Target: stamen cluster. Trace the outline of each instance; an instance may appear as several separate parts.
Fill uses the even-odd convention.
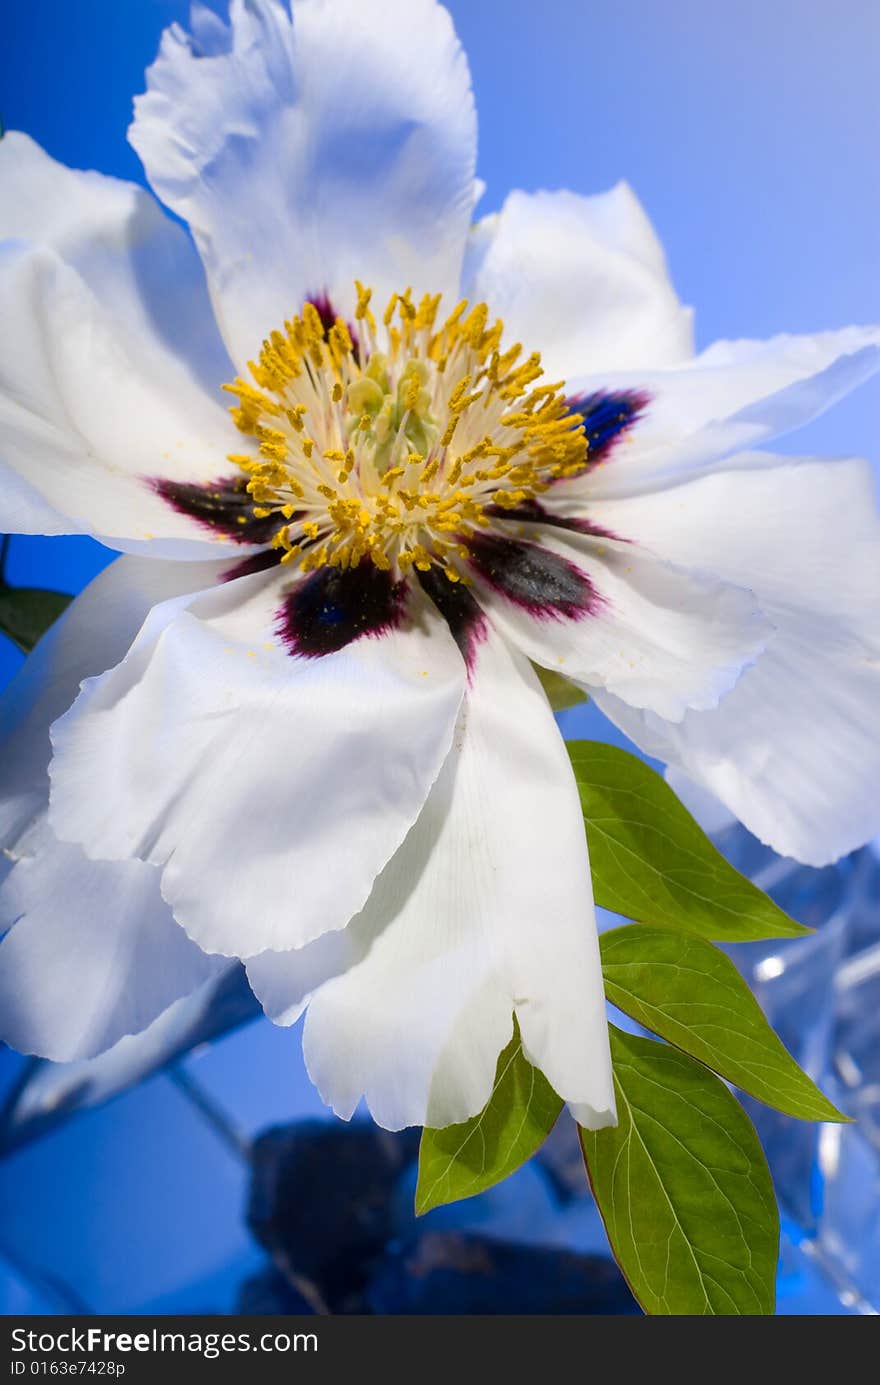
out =
[[[230,457],[246,474],[255,518],[279,517],[273,540],[284,564],[296,561],[305,572],[327,565],[348,569],[368,559],[379,568],[403,573],[413,565],[424,572],[437,564],[452,582],[462,580],[469,536],[492,525],[492,516],[532,501],[558,479],[580,473],[587,461],[583,419],[569,410],[560,384],[536,384],[543,372],[537,352],[523,359],[520,343],[501,351],[502,321],[489,326],[487,305],[461,302],[438,327],[439,296],[424,296],[416,306],[409,291],[391,296],[379,325],[371,309],[371,290],[359,284],[355,321],[351,328],[338,316],[329,328],[312,302],[264,342],[258,361],[249,363],[253,383],[240,379],[225,387],[239,399],[231,413],[240,431],[256,442],[256,451]]]

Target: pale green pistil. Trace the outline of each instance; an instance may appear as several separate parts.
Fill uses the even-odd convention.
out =
[[[395,449],[407,443],[410,451],[426,456],[437,441],[440,432],[436,419],[430,414],[431,394],[426,387],[429,380],[429,367],[423,359],[409,358],[394,389],[388,369],[388,358],[382,353],[375,353],[371,358],[365,374],[350,387],[348,393],[348,423],[350,428],[362,430],[374,448],[374,463],[380,475],[388,470]]]

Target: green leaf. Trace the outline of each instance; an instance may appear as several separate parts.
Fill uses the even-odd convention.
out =
[[[558,672],[533,664],[534,670],[538,677],[554,712],[567,710],[588,700],[587,695],[573,682]]]
[[[33,648],[41,636],[64,611],[72,599],[69,595],[55,591],[35,588],[0,586],[0,631],[14,641],[20,649],[27,653]]]
[[[766,1019],[750,989],[728,957],[703,939],[637,923],[604,933],[600,941],[606,997],[621,1010],[754,1097],[787,1114],[804,1120],[846,1121],[789,1054]]]
[[[529,1159],[541,1145],[558,1118],[563,1104],[541,1073],[530,1064],[524,1056],[518,1029],[515,1025],[513,1038],[500,1056],[493,1090],[484,1111],[469,1121],[439,1130],[425,1127],[421,1140],[415,1205],[418,1216],[436,1206],[470,1197],[500,1182]]]
[[[770,898],[727,863],[661,777],[633,755],[612,745],[578,740],[568,744],[586,824],[596,902],[604,908],[639,921],[659,924],[712,939],[733,942],[806,935],[812,931],[793,921]]]
[[[611,1037],[618,1110],[618,1127],[580,1134],[590,1180],[616,1258],[642,1308],[651,1315],[772,1314],[780,1224],[770,1175],[756,1132],[742,1108],[722,1082],[701,1065],[667,1045],[626,1034],[612,1027]]]

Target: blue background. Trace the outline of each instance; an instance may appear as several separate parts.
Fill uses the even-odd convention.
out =
[[[880,7],[872,0],[540,0],[452,0],[451,9],[471,60],[481,126],[479,172],[489,185],[480,212],[497,208],[510,188],[568,187],[590,194],[626,177],[640,195],[663,240],[680,296],[696,307],[699,346],[721,336],[756,336],[880,320],[877,238],[880,202],[876,147],[880,120]],[[5,1239],[7,1257],[17,1245],[22,1286],[9,1311],[52,1302],[53,1288],[34,1301],[28,1263],[51,1266],[93,1307],[200,1306],[216,1302],[211,1279],[233,1282],[250,1252],[239,1209],[244,1174],[233,1159],[204,1133],[177,1089],[159,1077],[137,1095],[94,1113],[7,1164]],[[174,0],[5,0],[2,23],[4,53],[0,110],[5,126],[26,130],[64,162],[141,181],[140,165],[124,138],[132,103],[165,24],[186,17],[187,5]],[[259,1024],[199,1059],[200,1079],[250,1133],[271,1120],[322,1108],[304,1079],[295,1038]],[[9,579],[77,591],[111,556],[89,540],[17,539],[11,545]],[[880,386],[874,384],[784,445],[786,450],[879,456],[876,434]],[[122,1280],[115,1253],[128,1237],[139,1250]],[[20,659],[0,638],[0,684]],[[194,1159],[199,1163],[202,1196],[194,1201],[188,1174]],[[180,1296],[186,1283],[198,1285],[190,1302]],[[40,1202],[16,1193],[39,1186]],[[233,1044],[236,1060],[224,1062],[224,1046]]]

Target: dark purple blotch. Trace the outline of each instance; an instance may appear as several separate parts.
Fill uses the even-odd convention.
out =
[[[223,573],[221,577],[222,581],[227,582],[267,571],[279,565],[283,555],[283,549],[270,548],[261,550],[245,558]]]
[[[253,500],[247,489],[247,478],[242,475],[225,477],[214,482],[199,484],[175,481],[167,478],[154,478],[148,482],[156,493],[179,513],[184,514],[215,534],[219,534],[241,544],[254,545],[269,544],[275,534],[287,521],[277,512],[262,518],[255,517]]]
[[[469,551],[471,564],[479,576],[501,595],[538,618],[560,618],[579,619],[595,611],[601,599],[586,575],[568,560],[538,545],[493,534],[473,535],[465,541]]]
[[[494,518],[519,523],[535,523],[568,530],[599,539],[625,541],[613,532],[595,523],[585,516],[560,515],[545,509],[537,500],[529,500],[514,508],[506,508],[498,506],[487,506],[486,513]]]
[[[570,411],[581,415],[584,421],[584,434],[588,444],[585,466],[586,471],[608,460],[616,443],[631,430],[641,417],[650,403],[650,395],[641,390],[625,390],[621,391],[601,391],[570,397],[567,401]]]
[[[439,567],[433,565],[428,572],[416,572],[420,584],[446,622],[465,660],[469,672],[473,670],[477,648],[486,635],[486,618],[468,587],[461,582],[451,582]]]
[[[317,657],[338,651],[360,637],[386,634],[402,625],[406,616],[407,584],[403,581],[395,581],[390,573],[379,569],[370,562],[363,562],[355,568],[344,569],[327,566],[318,569],[297,584],[284,600],[275,628],[291,654],[308,657]]]

